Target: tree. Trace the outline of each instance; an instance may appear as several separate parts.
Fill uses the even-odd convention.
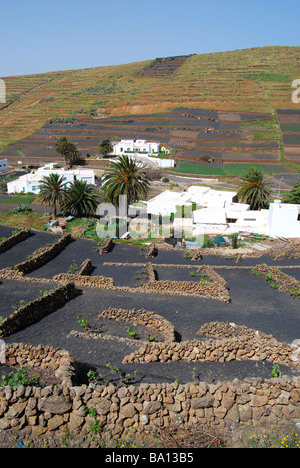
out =
[[[259,210],[268,206],[271,194],[271,189],[268,183],[268,180],[265,180],[263,171],[254,167],[250,167],[241,178],[238,188],[237,195],[241,202],[246,203],[250,205],[251,210]]]
[[[57,219],[57,206],[61,205],[64,201],[66,197],[65,184],[63,177],[56,174],[51,174],[48,176],[43,176],[41,185],[40,186],[40,191],[36,199],[42,203],[42,204],[46,204],[52,206],[52,219]]]
[[[104,157],[106,157],[108,153],[112,152],[113,150],[113,146],[108,139],[103,139],[99,145],[98,150],[99,148],[99,153]]]
[[[80,152],[76,144],[71,142],[65,137],[60,137],[62,138],[58,139],[55,145],[56,152],[65,158],[66,163],[69,167],[70,166],[80,159]]]
[[[127,156],[122,156],[115,162],[111,162],[110,168],[104,173],[103,182],[103,192],[107,199],[116,206],[118,205],[120,195],[127,195],[127,204],[135,203],[139,201],[142,197],[146,197],[148,195],[150,188],[150,178],[148,177],[144,168],[136,164],[135,161]]]
[[[300,204],[300,181],[298,181],[289,192],[288,192],[283,196],[282,201],[283,203],[292,204]]]
[[[90,184],[85,181],[76,180],[72,183],[71,183],[66,192],[66,197],[61,207],[63,213],[68,215],[72,215],[76,217],[88,217],[95,214],[95,212],[100,201],[100,196],[96,189]]]

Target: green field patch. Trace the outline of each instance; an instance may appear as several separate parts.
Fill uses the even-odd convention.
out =
[[[256,163],[242,164],[227,163],[225,164],[224,165],[224,170],[226,175],[241,175],[245,173],[249,168],[254,167],[258,169],[260,169],[266,174],[273,174],[289,172],[290,171],[281,165],[255,164]]]
[[[214,167],[205,165],[184,163],[180,163],[174,170],[174,172],[187,174],[206,175],[225,175],[225,170],[221,167]]]
[[[245,74],[239,75],[244,78],[256,81],[264,81],[279,82],[283,82],[290,83],[291,79],[289,75],[282,74],[276,73],[247,73]]]
[[[28,205],[32,203],[35,199],[35,197],[13,197],[9,198],[0,198],[0,205],[1,203],[4,204],[24,204]]]
[[[291,132],[295,133],[300,132],[300,124],[282,124],[281,126],[281,130],[284,132]]]
[[[249,168],[254,167],[262,170],[266,174],[274,174],[290,172],[287,168],[281,165],[255,164],[256,163],[240,164],[230,163],[226,163],[221,167],[216,167],[205,165],[198,164],[180,163],[173,172],[188,174],[193,175],[241,175],[245,173]]]

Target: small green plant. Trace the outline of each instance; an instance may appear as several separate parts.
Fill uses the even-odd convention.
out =
[[[297,290],[290,290],[291,295],[294,297],[300,297],[300,289],[295,289]]]
[[[145,341],[150,342],[154,342],[156,340],[157,336],[158,335],[149,335],[145,340]]]
[[[79,326],[83,328],[87,326],[87,320],[85,316],[81,317],[77,316],[77,322]]]
[[[13,387],[22,385],[26,386],[27,385],[36,385],[38,382],[38,378],[35,374],[31,377],[28,376],[27,368],[21,368],[16,371],[13,371],[8,374],[5,374],[1,376],[0,386],[9,386]]]
[[[272,368],[272,374],[274,378],[278,378],[280,374],[280,368],[278,364],[274,364]]]
[[[94,420],[90,422],[89,429],[89,431],[91,435],[91,440],[92,440],[94,435],[97,434],[98,434],[102,431],[102,427],[97,419],[97,412],[95,408],[91,407],[86,407],[85,409],[85,413],[91,416]]]
[[[195,277],[196,275],[196,273],[192,271],[192,272],[189,273],[191,277]]]
[[[272,275],[273,274],[267,274],[265,278],[267,282],[268,281],[272,281],[274,279]]]
[[[69,267],[68,272],[70,274],[74,272],[78,269],[78,266],[75,262],[73,265],[72,263]]]
[[[132,338],[135,338],[136,336],[136,332],[132,327],[128,327],[126,331],[127,335]]]

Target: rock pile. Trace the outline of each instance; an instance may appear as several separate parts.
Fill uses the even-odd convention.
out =
[[[157,256],[158,254],[158,250],[154,244],[151,244],[151,245],[149,249],[147,255],[146,253],[146,258],[153,258]]]
[[[106,238],[103,243],[99,249],[99,251],[100,255],[107,254],[113,249],[114,244],[111,238]]]

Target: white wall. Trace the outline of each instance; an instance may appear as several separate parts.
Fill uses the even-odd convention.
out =
[[[290,204],[284,204],[279,201],[275,201],[275,203],[271,204],[269,210],[269,235],[273,237],[300,238],[300,205]]]
[[[159,153],[160,149],[159,143],[155,142],[149,142],[145,140],[121,140],[121,141],[113,145],[113,152],[109,154],[120,155],[126,154],[126,152],[134,152],[138,153],[140,151],[148,154]]]
[[[7,184],[7,193],[26,193],[31,192],[37,194],[40,192],[40,185],[43,177],[51,174],[56,173],[60,176],[63,176],[65,184],[68,185],[76,180],[81,180],[93,185],[95,184],[95,178],[94,171],[90,170],[69,170],[57,169],[53,166],[49,166],[53,169],[48,168],[48,166],[44,166],[46,167],[40,168],[36,171],[32,171],[30,174],[22,175],[19,179],[12,181]]]

